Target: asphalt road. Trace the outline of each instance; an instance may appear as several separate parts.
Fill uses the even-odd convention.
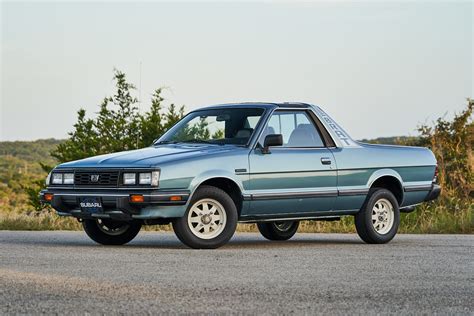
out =
[[[458,235],[399,235],[388,245],[365,245],[355,235],[335,234],[298,234],[289,242],[268,242],[257,234],[237,233],[227,246],[216,250],[193,250],[186,248],[170,233],[142,232],[129,246],[97,246],[81,232],[16,232],[0,231],[0,314],[35,314],[39,313],[80,314],[155,313],[274,314],[378,314],[474,314],[474,236]]]

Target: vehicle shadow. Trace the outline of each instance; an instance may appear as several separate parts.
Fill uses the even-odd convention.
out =
[[[296,238],[285,241],[269,241],[258,235],[252,236],[241,236],[237,234],[225,245],[218,249],[239,249],[246,248],[250,250],[255,249],[284,248],[298,247],[333,246],[333,245],[364,244],[361,240],[348,236],[345,239],[340,237],[332,239],[330,237],[318,238],[317,234],[306,237],[303,235]],[[154,237],[156,238],[138,239],[125,246],[131,248],[175,249],[190,249],[190,248],[181,243],[175,236],[168,236],[165,238],[160,238],[161,236]]]
[[[66,247],[70,248],[75,247],[100,248],[129,249],[191,249],[179,241],[174,235],[170,234],[156,233],[148,233],[140,235],[134,240],[128,244],[120,246],[115,246],[101,245],[96,243],[84,236],[73,235],[53,236],[38,236],[35,238],[27,238],[3,240],[0,244],[12,244],[34,245],[38,247]],[[319,247],[339,245],[359,245],[364,244],[361,240],[352,235],[347,235],[335,234],[333,238],[327,234],[323,235],[315,234],[299,234],[294,238],[287,241],[269,241],[258,235],[236,234],[228,243],[219,249],[240,249],[244,248],[253,249],[285,248],[296,247]]]
[[[323,238],[325,239],[309,238],[300,238],[292,240],[282,241],[271,241],[264,239],[255,238],[254,240],[237,240],[231,241],[223,248],[242,248],[249,247],[253,248],[284,247],[292,247],[313,246],[320,245],[318,246],[330,245],[334,245],[363,244],[362,241],[350,238],[344,239],[331,239]]]

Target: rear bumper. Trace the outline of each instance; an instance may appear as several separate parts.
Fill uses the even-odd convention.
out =
[[[170,218],[181,215],[188,200],[190,192],[186,190],[176,190],[170,191],[158,190],[83,190],[46,189],[40,192],[40,200],[46,204],[50,204],[61,216],[73,216],[79,218],[111,218],[119,220],[143,219]],[[98,197],[102,200],[103,212],[97,213],[90,213],[82,211],[80,207],[80,200],[85,197]],[[134,203],[130,202],[130,195],[142,195],[144,201],[139,203]],[[45,194],[53,194],[52,198],[49,202],[45,198]],[[181,200],[176,200],[177,196]],[[175,200],[171,200],[172,196]]]
[[[425,201],[429,201],[434,200],[438,198],[441,192],[441,188],[440,185],[434,183],[433,185],[432,183],[432,187],[425,199]]]

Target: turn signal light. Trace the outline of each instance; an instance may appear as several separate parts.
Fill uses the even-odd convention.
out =
[[[45,201],[48,201],[49,202],[53,200],[54,195],[51,193],[45,193],[44,196]]]
[[[131,195],[130,198],[130,202],[135,203],[140,203],[144,202],[144,198],[143,195]]]
[[[180,196],[171,196],[170,199],[170,201],[181,201],[182,199],[182,197]]]

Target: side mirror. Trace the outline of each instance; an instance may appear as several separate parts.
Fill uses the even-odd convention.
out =
[[[270,154],[269,147],[274,146],[282,146],[283,144],[283,139],[282,134],[270,134],[265,137],[264,144],[262,151],[263,154]]]

